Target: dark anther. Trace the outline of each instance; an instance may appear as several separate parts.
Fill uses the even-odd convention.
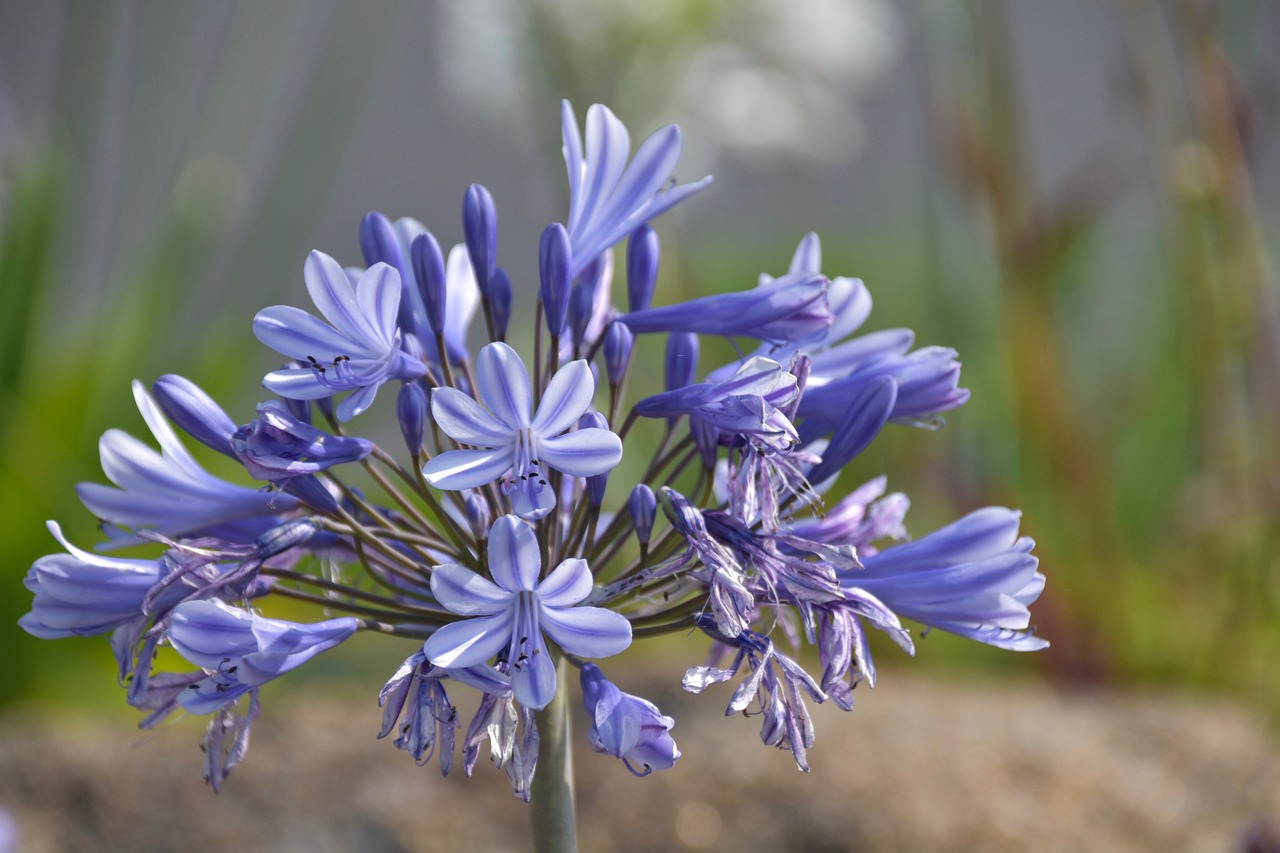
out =
[[[350,357],[346,355],[339,355],[334,357],[333,362],[336,365],[340,363],[350,361]]]

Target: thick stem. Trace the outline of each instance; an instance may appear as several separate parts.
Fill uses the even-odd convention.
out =
[[[534,848],[537,853],[570,853],[577,850],[572,757],[570,735],[570,718],[568,681],[570,670],[567,660],[561,658],[557,666],[558,689],[550,704],[536,715],[540,741],[538,763],[531,790],[532,828]]]

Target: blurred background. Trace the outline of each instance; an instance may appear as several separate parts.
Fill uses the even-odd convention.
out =
[[[751,286],[760,272],[781,273],[805,231],[821,234],[826,274],[863,277],[876,301],[867,329],[912,326],[919,344],[956,347],[974,398],[937,432],[892,427],[843,479],[843,489],[883,472],[914,500],[907,527],[918,535],[984,504],[1019,506],[1050,583],[1032,613],[1051,650],[1017,657],[934,633],[907,666],[887,648],[877,657],[889,670],[957,681],[995,679],[1069,695],[1158,691],[1240,707],[1271,736],[1280,713],[1280,311],[1275,263],[1280,203],[1280,5],[1259,0],[1019,0],[566,0],[441,2],[64,2],[0,3],[0,517],[5,518],[0,605],[0,707],[12,715],[127,716],[102,639],[37,642],[14,625],[31,602],[20,581],[34,559],[55,549],[43,521],[57,518],[80,545],[98,535],[72,484],[101,478],[96,439],[111,426],[145,434],[127,385],[173,371],[191,377],[243,421],[262,394],[253,380],[275,365],[249,331],[253,313],[270,303],[304,304],[300,265],[312,247],[358,262],[357,224],[368,210],[418,217],[444,241],[459,241],[461,197],[471,180],[486,184],[499,205],[501,259],[516,283],[518,309],[532,312],[538,232],[567,210],[557,102],[608,103],[639,139],[673,120],[686,132],[680,180],[715,174],[713,186],[658,222],[665,255],[660,285],[669,299]],[[352,687],[365,695],[386,677],[380,669]],[[858,712],[824,729],[859,726]]]

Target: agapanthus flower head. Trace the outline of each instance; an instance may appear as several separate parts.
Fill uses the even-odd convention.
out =
[[[192,381],[170,374],[133,394],[160,451],[113,429],[101,441],[103,470],[114,485],[80,484],[80,497],[102,520],[108,546],[141,545],[154,552],[124,560],[78,550],[49,526],[65,551],[37,559],[25,579],[34,601],[20,626],[40,638],[108,634],[128,700],[151,728],[181,709],[207,715],[204,774],[215,790],[245,755],[263,687],[362,630],[413,640],[416,648],[392,673],[377,697],[383,713],[378,733],[421,764],[435,758],[446,775],[458,759],[469,777],[485,747],[519,799],[535,801],[535,772],[567,744],[556,721],[567,719],[566,673],[579,669],[590,745],[640,776],[671,767],[681,755],[671,734],[674,720],[644,698],[624,692],[591,661],[621,654],[637,640],[673,632],[710,641],[705,664],[685,667],[684,688],[697,694],[736,679],[725,713],[759,716],[761,741],[788,751],[803,770],[816,735],[808,701],[852,709],[854,687],[879,681],[868,635],[873,628],[913,655],[912,621],[1012,650],[1041,649],[1027,611],[1045,583],[1016,511],[989,507],[911,542],[904,521],[909,502],[878,476],[844,497],[829,491],[890,422],[940,426],[937,415],[965,402],[956,354],[943,346],[919,348],[906,328],[863,332],[871,310],[870,290],[858,279],[824,276],[818,236],[802,238],[783,276],[762,275],[757,286],[654,307],[661,247],[651,220],[708,185],[675,183],[680,130],[663,127],[632,153],[627,129],[602,105],[587,110],[585,140],[567,103],[561,112],[570,209],[542,231],[536,276],[510,276],[498,262],[497,204],[488,189],[472,183],[463,194],[462,243],[447,253],[422,222],[370,213],[358,228],[364,268],[345,269],[323,252],[307,256],[303,276],[318,315],[285,305],[265,308],[254,318],[254,334],[291,361],[263,382],[280,397],[234,419]],[[396,383],[392,422],[360,433],[394,436],[394,448],[352,434],[346,423],[369,410],[386,383]],[[243,467],[241,480],[213,477],[185,448],[174,427]],[[702,335],[758,339],[760,348],[717,366]],[[276,595],[315,606],[316,619],[295,622],[262,616]],[[162,672],[167,646],[199,668]],[[638,370],[647,394],[627,394]],[[615,305],[614,266],[626,278]]]

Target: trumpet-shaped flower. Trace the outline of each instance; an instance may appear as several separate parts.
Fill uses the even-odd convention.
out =
[[[149,590],[170,570],[164,559],[131,559],[106,557],[76,548],[63,535],[59,524],[50,521],[47,528],[68,553],[47,555],[36,560],[26,576],[25,585],[34,595],[31,611],[19,619],[19,625],[30,634],[45,639],[102,634],[143,615],[143,602]],[[179,598],[182,593],[181,588],[174,588]]]
[[[570,429],[591,406],[596,384],[586,361],[575,361],[559,369],[548,385],[536,413],[531,418],[532,398],[528,372],[516,352],[504,343],[490,343],[477,356],[477,387],[487,409],[463,392],[453,388],[438,388],[432,396],[432,413],[441,430],[455,440],[478,449],[450,450],[427,461],[422,471],[428,483],[441,489],[452,490],[480,487],[510,473],[503,486],[519,516],[532,519],[544,517],[555,504],[555,496],[546,481],[546,467],[574,476],[585,477],[601,474],[613,468],[622,458],[621,440],[612,431],[600,428]]]
[[[570,196],[568,235],[572,251],[571,278],[575,278],[606,250],[654,218],[708,185],[711,180],[710,175],[693,184],[669,186],[682,150],[682,137],[678,126],[671,125],[656,131],[640,147],[629,163],[630,138],[626,128],[607,107],[597,104],[587,109],[585,149],[572,108],[565,100],[561,109],[563,150],[568,173]]]
[[[173,609],[167,634],[169,641],[182,657],[206,670],[207,678],[193,684],[178,697],[179,703],[191,713],[202,714],[213,712],[235,701],[252,689],[300,666],[319,653],[334,647],[353,635],[359,625],[353,617],[343,617],[312,624],[305,624],[261,617],[216,600],[184,602]]]
[[[585,559],[566,559],[539,582],[542,565],[537,537],[529,525],[512,515],[500,517],[490,530],[488,549],[489,580],[459,565],[438,565],[431,576],[431,589],[437,600],[450,611],[470,618],[441,627],[424,644],[425,655],[436,666],[452,670],[476,666],[499,654],[509,661],[511,682],[515,697],[525,707],[540,709],[548,704],[558,688],[554,662],[547,649],[543,632],[568,653],[594,658],[607,657],[623,651],[631,643],[631,623],[622,615],[604,608],[578,605],[592,592],[593,578]]]
[[[76,489],[83,503],[97,516],[112,525],[150,530],[168,537],[214,534],[236,541],[249,541],[278,522],[279,514],[295,509],[299,503],[292,497],[234,485],[206,472],[187,451],[142,383],[133,382],[134,398],[144,419],[162,449],[159,454],[135,438],[117,429],[106,432],[99,443],[103,471],[118,488],[92,483],[80,483]],[[118,535],[116,544],[133,544],[140,540]]]
[[[1032,554],[1033,539],[1017,536],[1020,512],[991,506],[972,513],[914,542],[896,545],[863,559],[863,568],[838,573],[842,587],[869,592],[898,615],[987,644],[1011,650],[1028,651],[1046,648],[1049,643],[1028,631],[1030,616],[1027,606],[1036,600],[1044,588],[1045,576],[1037,571],[1038,561]]]
[[[422,377],[427,372],[423,362],[402,349],[397,317],[402,293],[400,276],[390,264],[376,263],[363,273],[354,286],[341,266],[331,257],[313,250],[304,266],[304,275],[309,295],[328,323],[292,306],[274,306],[261,310],[254,319],[254,333],[265,345],[307,366],[274,371],[264,378],[264,386],[280,396],[300,400],[323,399],[343,391],[352,391],[336,408],[338,420],[347,421],[369,408],[381,384],[394,379],[407,380]]]

